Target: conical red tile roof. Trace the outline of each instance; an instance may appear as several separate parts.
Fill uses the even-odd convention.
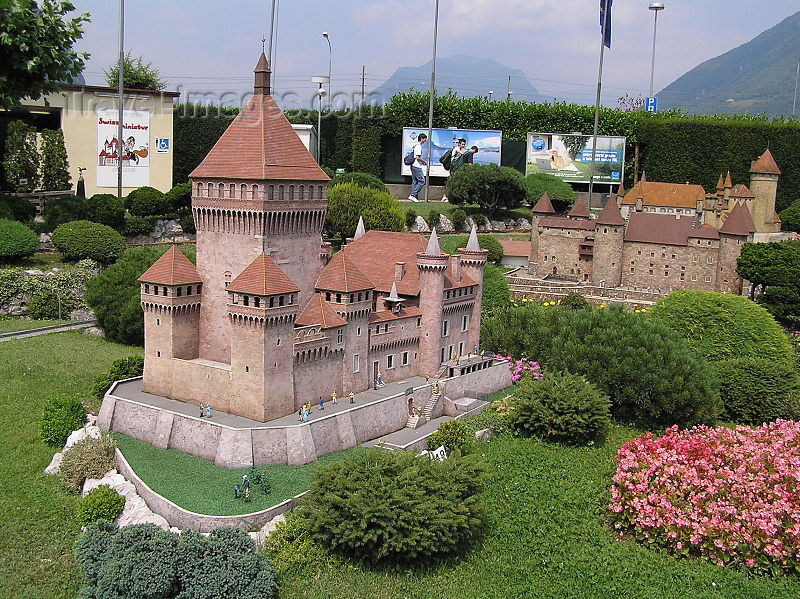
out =
[[[329,177],[325,174],[305,147],[278,106],[270,95],[255,95],[239,113],[198,167],[190,174],[192,178],[263,180],[285,180],[328,181]]]
[[[590,214],[585,202],[580,196],[575,202],[571,210],[568,214],[569,217],[574,218],[590,218]]]
[[[322,329],[326,329],[344,326],[348,323],[337,313],[334,307],[324,300],[322,294],[317,293],[312,296],[295,321],[295,325],[300,326],[306,326],[321,325]]]
[[[375,287],[366,276],[344,252],[338,252],[322,270],[315,286],[316,289],[343,292],[347,292],[369,290]]]
[[[609,198],[595,223],[597,224],[615,226],[625,225],[625,222],[621,215],[619,208],[613,199]]]
[[[752,165],[750,171],[751,173],[780,175],[781,173],[768,148]]]
[[[226,290],[232,292],[262,296],[266,296],[300,292],[299,288],[270,257],[262,253],[229,284]]]
[[[755,227],[751,216],[748,210],[743,203],[737,202],[720,228],[718,232],[726,234],[746,236],[755,231]]]
[[[533,213],[546,214],[554,214],[555,212],[550,199],[546,191],[541,197],[532,210]]]
[[[179,285],[203,283],[194,265],[178,250],[176,246],[172,246],[169,250],[158,259],[138,280],[140,282],[167,285]]]

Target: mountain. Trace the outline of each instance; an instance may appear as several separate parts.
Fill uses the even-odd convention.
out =
[[[437,94],[443,94],[449,89],[464,97],[484,96],[488,97],[490,89],[494,92],[492,96],[494,100],[506,99],[509,75],[511,78],[512,100],[521,100],[541,102],[553,99],[543,97],[530,83],[522,71],[504,66],[490,58],[482,58],[466,55],[458,55],[445,58],[437,58],[436,69],[436,84]],[[381,98],[386,103],[397,93],[406,93],[412,90],[416,92],[426,92],[430,89],[431,69],[431,60],[418,67],[399,67],[390,78],[371,92],[373,98]]]
[[[704,115],[723,114],[766,113],[769,117],[792,114],[796,77],[800,52],[800,11],[746,43],[699,65],[676,80],[657,94],[660,111],[675,108],[683,109],[692,114]]]

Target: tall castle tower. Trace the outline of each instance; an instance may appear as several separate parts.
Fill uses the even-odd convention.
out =
[[[419,371],[420,375],[431,377],[435,376],[443,360],[440,351],[442,345],[443,329],[443,309],[442,300],[444,292],[445,273],[450,261],[450,256],[442,252],[439,246],[437,234],[434,228],[425,251],[417,254],[417,266],[419,270],[419,284],[420,292],[419,307],[422,312],[419,345]],[[449,359],[450,355],[444,358]]]
[[[609,199],[595,223],[595,235],[593,252],[592,275],[592,284],[599,285],[603,281],[605,286],[617,286],[621,285],[622,254],[625,229],[625,223],[616,202]]]
[[[778,181],[780,175],[780,171],[768,148],[752,165],[750,170],[751,176],[750,190],[755,197],[752,204],[751,215],[757,233],[771,233],[780,231],[780,221],[775,218],[775,205]]]
[[[470,351],[479,345],[480,326],[484,269],[489,252],[480,248],[475,227],[473,226],[466,248],[459,248],[460,258],[460,266],[464,273],[478,284],[478,289],[470,317],[470,323],[468,347]]]
[[[540,232],[539,229],[539,224],[544,218],[555,214],[555,211],[547,193],[545,192],[533,208],[532,211],[532,224],[531,245],[528,271],[530,275],[537,276],[540,258],[539,243]]]
[[[193,187],[192,208],[197,231],[197,253],[198,273],[206,284],[200,315],[199,358],[230,364],[231,350],[227,286],[240,274],[241,264],[248,265],[264,253],[299,287],[297,302],[302,306],[310,299],[317,278],[328,254],[323,250],[321,234],[327,206],[326,189],[328,178],[304,147],[270,94],[270,72],[263,52],[255,69],[254,96],[237,116],[203,161],[190,175]]]

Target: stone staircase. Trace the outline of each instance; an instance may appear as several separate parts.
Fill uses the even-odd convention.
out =
[[[432,418],[432,414],[441,396],[441,392],[433,393],[428,401],[422,409],[422,413],[409,416],[406,426],[406,428],[415,429],[430,421]]]

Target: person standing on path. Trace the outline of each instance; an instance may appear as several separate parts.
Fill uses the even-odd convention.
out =
[[[412,187],[411,194],[408,199],[415,202],[419,201],[418,196],[425,184],[425,176],[423,167],[427,166],[427,162],[422,158],[422,146],[427,139],[427,135],[421,132],[418,136],[418,142],[414,147],[413,151],[415,160],[411,166],[412,178]]]

